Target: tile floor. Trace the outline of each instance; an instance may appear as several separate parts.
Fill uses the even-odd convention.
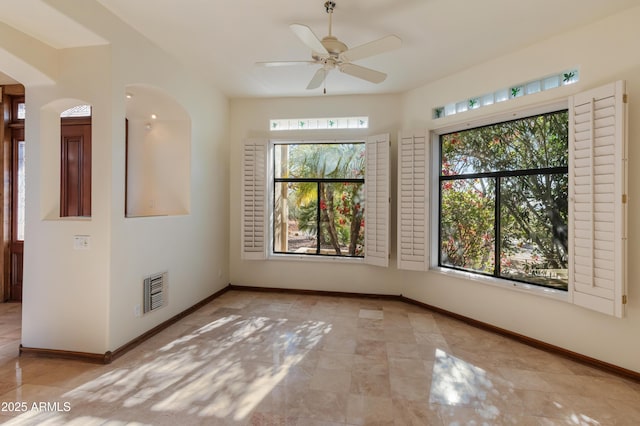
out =
[[[0,422],[9,425],[304,425],[618,425],[640,425],[640,385],[471,327],[424,309],[398,302],[369,299],[230,291],[108,365],[16,356],[20,330],[20,304],[0,304]]]

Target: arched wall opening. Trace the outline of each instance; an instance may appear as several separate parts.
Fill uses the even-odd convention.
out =
[[[146,85],[135,84],[126,86],[126,169],[125,216],[130,217],[182,215],[190,213],[190,166],[191,144],[191,120],[189,114],[177,101],[160,89]]]
[[[91,106],[88,102],[78,99],[66,98],[50,102],[41,108],[40,119],[40,129],[41,141],[40,145],[41,171],[41,204],[43,219],[54,220],[65,218],[76,218],[89,219],[91,215],[92,160],[91,151],[92,130],[91,119]]]

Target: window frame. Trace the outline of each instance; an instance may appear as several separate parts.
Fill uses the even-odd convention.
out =
[[[278,145],[296,145],[307,144],[311,145],[328,144],[360,144],[365,145],[365,154],[366,152],[366,137],[354,139],[352,138],[326,140],[328,139],[275,139],[269,140],[268,147],[268,156],[267,160],[268,168],[268,176],[267,180],[268,190],[268,249],[268,258],[273,259],[298,259],[320,261],[335,261],[335,260],[360,263],[364,262],[366,251],[366,244],[365,247],[365,254],[355,256],[331,254],[281,252],[275,250],[275,202],[276,184],[284,182],[317,182],[319,187],[322,182],[333,183],[339,182],[360,183],[366,186],[366,170],[364,178],[331,178],[327,179],[319,178],[277,178],[275,175],[276,164],[275,163],[275,147]],[[366,220],[366,209],[365,211],[365,222]]]
[[[559,300],[568,301],[568,295],[567,291],[514,280],[509,278],[498,278],[464,270],[460,270],[439,266],[440,246],[439,221],[440,217],[439,213],[440,193],[439,188],[440,182],[439,178],[440,172],[440,136],[446,134],[494,124],[567,109],[569,105],[568,99],[550,102],[531,107],[522,108],[485,116],[472,121],[459,122],[431,130],[429,139],[431,159],[429,165],[430,210],[439,214],[431,214],[429,226],[430,234],[428,238],[429,249],[429,270],[443,275],[456,277],[501,288],[507,288],[525,293],[534,294]]]
[[[569,157],[568,149],[569,137],[567,132],[567,142],[566,165],[560,166],[510,170],[481,171],[472,173],[452,175],[443,175],[441,171],[442,167],[442,153],[443,136],[458,132],[479,129],[486,127],[560,113],[567,113],[567,120],[569,120],[567,108],[541,113],[526,114],[516,118],[511,117],[507,120],[498,121],[480,126],[472,126],[460,131],[441,133],[438,137],[438,180],[437,184],[438,198],[437,210],[438,228],[437,236],[438,240],[437,263],[438,268],[452,269],[495,278],[501,280],[506,280],[554,289],[567,292],[569,284],[567,279],[567,289],[557,288],[549,284],[537,283],[503,275],[501,262],[502,244],[502,237],[501,214],[503,206],[501,194],[502,182],[504,178],[520,178],[530,176],[554,176],[565,175],[568,179],[569,169],[568,163]],[[495,191],[493,205],[493,234],[494,264],[493,273],[469,270],[452,265],[443,264],[441,245],[442,239],[442,228],[440,221],[442,214],[442,186],[443,182],[467,181],[476,179],[484,179],[494,182]],[[567,214],[567,228],[568,226],[568,212]],[[567,194],[567,206],[568,204],[568,192]]]

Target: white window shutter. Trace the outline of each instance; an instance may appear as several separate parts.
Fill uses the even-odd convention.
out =
[[[248,139],[243,143],[242,162],[242,192],[241,199],[242,203],[241,216],[241,259],[258,260],[266,258],[267,218],[268,205],[267,194],[267,153],[268,141],[263,139]]]
[[[398,269],[425,271],[429,268],[428,237],[428,148],[427,132],[413,134],[399,134],[398,141],[398,220],[398,250],[397,265]]]
[[[569,296],[571,303],[622,318],[626,301],[627,189],[627,139],[625,82],[621,81],[578,94],[569,99]]]
[[[372,265],[387,267],[389,262],[389,234],[390,200],[389,182],[390,174],[390,157],[389,134],[368,137],[366,143],[365,194],[365,262]]]

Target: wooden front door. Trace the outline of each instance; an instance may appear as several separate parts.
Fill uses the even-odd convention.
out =
[[[12,179],[11,228],[9,272],[9,292],[8,299],[11,301],[22,301],[23,265],[25,214],[25,151],[24,128],[14,128],[12,132],[12,143],[11,147],[12,167]]]
[[[61,136],[61,217],[69,216],[86,217],[91,216],[91,119],[62,119]]]

